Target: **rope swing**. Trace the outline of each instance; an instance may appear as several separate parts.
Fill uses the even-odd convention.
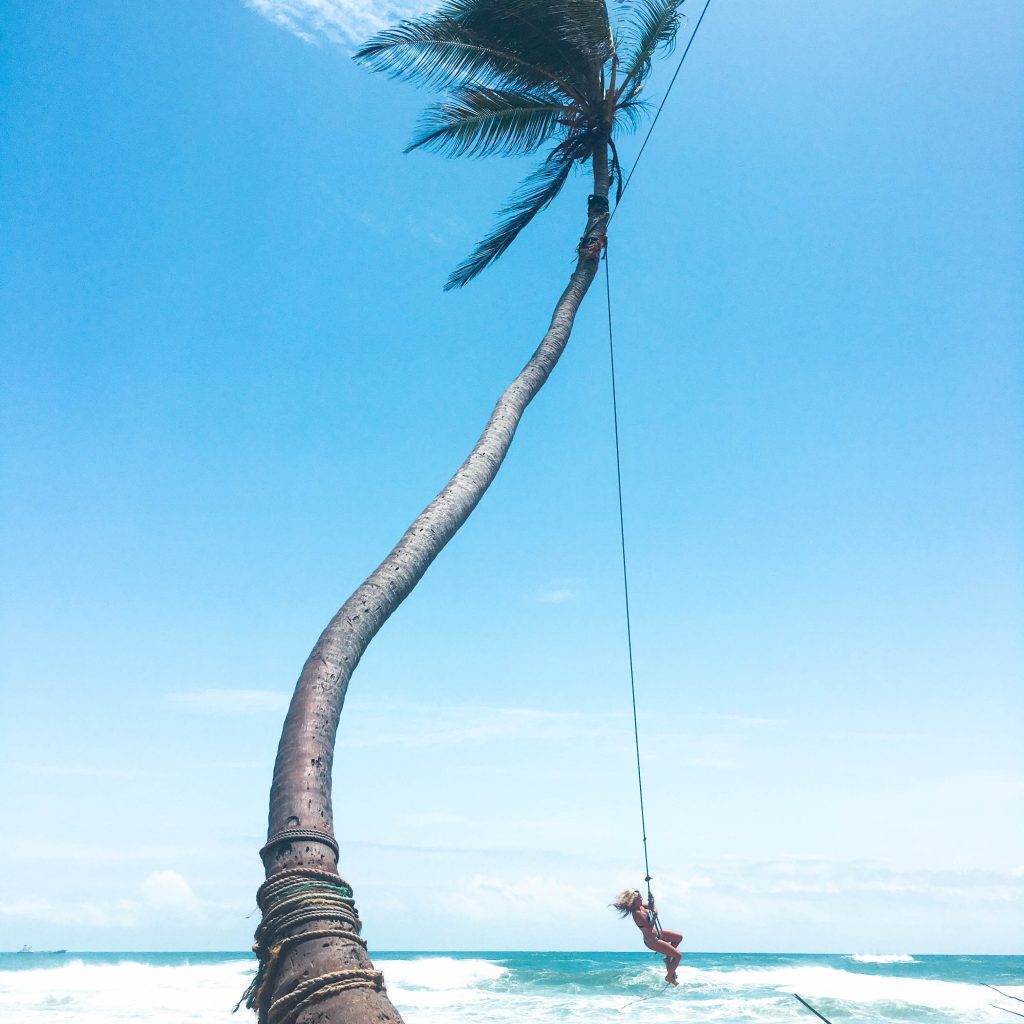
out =
[[[620,540],[629,672],[632,708],[634,739],[645,874],[649,900],[651,895],[650,884],[652,878],[649,867],[648,846],[643,791],[643,784],[639,738],[631,622],[624,520],[620,445],[615,368],[609,261],[607,247],[604,256],[610,365],[617,488],[620,534]]]
[[[607,317],[615,454],[625,618],[637,778],[645,876],[648,900],[652,898],[644,799],[637,708],[626,547],[624,520],[620,441],[615,366],[610,270],[607,240],[606,235],[604,253]],[[634,162],[620,190],[617,203],[608,220],[610,224],[630,183],[688,54],[711,1],[705,0],[703,8],[679,61]]]

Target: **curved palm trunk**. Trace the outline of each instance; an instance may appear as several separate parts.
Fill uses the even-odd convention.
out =
[[[522,414],[548,378],[566,346],[578,308],[596,275],[607,221],[608,167],[605,149],[594,155],[594,195],[588,203],[588,222],[573,275],[556,305],[549,329],[529,362],[502,394],[483,433],[461,467],[413,523],[387,557],[344,604],[324,630],[303,667],[284,724],[271,787],[268,840],[261,852],[268,881],[284,872],[302,868],[337,873],[338,855],[334,839],[331,794],[332,763],[338,722],[350,677],[370,641],[423,575],[431,563],[467,519],[494,478],[510,446]],[[273,961],[260,1003],[266,1024],[400,1023],[400,1017],[385,994],[366,983],[317,996],[315,979],[344,976],[344,971],[371,969],[366,951],[350,936],[328,935],[330,922],[313,916],[287,929],[289,938],[277,956],[260,949],[264,964],[268,956]],[[307,983],[315,1000],[297,1014],[286,1006],[267,1015],[266,1007]]]

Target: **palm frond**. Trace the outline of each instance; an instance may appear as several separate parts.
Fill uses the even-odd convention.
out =
[[[617,206],[621,199],[624,188],[624,176],[616,145],[613,140],[609,137],[610,162],[609,173],[609,186],[615,184],[615,201]]]
[[[406,152],[419,148],[427,148],[449,156],[523,155],[532,152],[551,138],[560,128],[560,120],[570,109],[555,97],[508,90],[498,90],[468,86],[454,91],[451,99],[429,106],[421,118],[416,133]]]
[[[479,38],[454,20],[437,16],[408,20],[377,34],[358,49],[353,58],[370,69],[421,85],[443,88],[468,83],[491,88],[568,88],[552,70],[533,65],[514,54],[501,50],[491,41]]]
[[[636,131],[650,115],[652,107],[648,101],[638,98],[634,91],[631,98],[619,104],[616,108],[616,126],[627,132]]]
[[[560,155],[555,151],[543,164],[527,177],[500,212],[501,220],[494,230],[480,242],[472,254],[452,272],[445,286],[445,291],[464,286],[504,253],[519,234],[537,214],[547,207],[558,194],[568,177],[574,162]]]
[[[515,54],[529,64],[552,69],[583,98],[598,78],[597,71],[611,54],[611,33],[605,0],[448,0],[440,12],[458,22],[474,35],[491,40],[501,49]]]
[[[650,72],[654,56],[660,51],[668,53],[673,49],[683,18],[682,12],[683,0],[634,0],[628,7],[624,35],[627,46],[620,63],[623,73],[622,83],[618,94],[627,98],[633,97]]]
[[[356,51],[355,59],[371,69],[419,84],[438,87],[466,84],[495,88],[557,88],[576,101],[585,103],[599,77],[595,70],[607,57],[611,43],[604,0],[450,0],[433,14],[406,20],[377,34]]]
[[[548,6],[559,22],[558,33],[575,51],[584,55],[592,69],[600,70],[613,54],[613,39],[608,10],[604,0],[552,0]]]

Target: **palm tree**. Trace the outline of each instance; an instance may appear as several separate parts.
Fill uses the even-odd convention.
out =
[[[462,287],[502,255],[527,224],[555,198],[576,168],[592,174],[593,188],[575,266],[537,350],[500,397],[484,431],[465,461],[378,567],[341,607],[322,633],[302,669],[283,728],[271,789],[268,840],[261,853],[268,878],[259,895],[264,917],[256,938],[262,965],[247,1000],[269,1024],[309,1020],[324,1022],[400,1021],[358,939],[359,924],[349,888],[338,876],[338,850],[333,828],[331,777],[336,731],[349,680],[369,642],[469,516],[493,480],[509,448],[522,413],[549,377],[569,338],[575,315],[595,276],[606,239],[610,187],[622,184],[614,133],[635,127],[644,112],[641,92],[657,51],[671,48],[680,24],[682,0],[621,0],[613,24],[605,0],[447,0],[435,13],[403,22],[368,41],[355,56],[369,68],[441,90],[441,99],[427,108],[409,149],[428,148],[449,155],[523,155],[546,149],[545,156],[503,208],[498,225],[452,273],[446,287]]]

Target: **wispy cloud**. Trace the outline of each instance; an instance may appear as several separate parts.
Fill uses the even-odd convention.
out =
[[[554,710],[532,707],[507,707],[470,704],[436,705],[403,700],[371,700],[357,698],[348,702],[343,720],[344,744],[349,748],[453,746],[497,742],[563,743],[585,741],[612,743],[632,743],[632,720],[627,710]],[[694,729],[691,733],[661,731],[658,716],[641,715],[649,740],[687,749],[689,766],[722,771],[733,770],[742,764],[743,737],[748,729],[773,728],[781,721],[734,715],[707,714],[691,717],[718,724],[718,729]]]
[[[136,777],[138,773],[126,770],[84,765],[22,764],[15,767],[18,774],[44,778],[120,779]]]
[[[388,25],[404,18],[430,10],[437,4],[418,0],[244,0],[246,5],[273,23],[291,32],[305,41],[314,44],[322,40],[342,45],[361,42]]]
[[[537,594],[536,599],[538,603],[547,604],[560,604],[575,600],[580,596],[583,580],[576,578],[563,578],[551,582]]]
[[[907,869],[866,860],[842,861],[810,857],[793,857],[776,860],[751,860],[740,858],[725,858],[703,865],[700,871],[710,880],[705,888],[746,898],[786,899],[808,897],[912,897],[938,903],[1024,903],[1024,883],[1013,872],[978,868],[961,870]],[[686,897],[689,886],[666,875],[661,887],[682,899]]]
[[[206,840],[189,844],[152,843],[124,844],[74,843],[73,860],[80,865],[115,865],[158,863],[165,858],[173,858],[176,862],[204,860],[212,855],[224,859],[249,857],[254,847],[261,845],[262,838],[255,834],[250,838],[239,838],[230,842]],[[0,865],[15,864],[21,874],[30,866],[42,863],[50,864],[65,861],[71,856],[66,838],[51,834],[27,839],[13,838],[0,846]]]
[[[523,707],[493,707],[474,705],[438,706],[394,701],[381,703],[352,702],[347,723],[352,731],[346,734],[345,744],[350,747],[399,746],[403,748],[501,741],[524,741],[553,742],[623,736],[629,722],[623,712],[556,711]]]
[[[200,899],[184,876],[171,868],[151,872],[129,896],[102,900],[74,900],[39,897],[24,897],[13,899],[0,899],[0,917],[61,925],[81,925],[97,928],[130,928],[148,926],[157,917],[164,920],[170,917],[202,924],[208,911],[218,911],[237,908],[230,904]]]
[[[785,724],[783,720],[779,719],[748,716],[732,714],[717,714],[704,716],[715,720],[752,728],[775,727]]]
[[[697,768],[701,768],[719,771],[730,771],[738,768],[738,763],[735,758],[727,757],[694,757],[686,759],[684,763],[688,766]]]
[[[493,920],[532,919],[538,916],[568,917],[582,906],[600,905],[608,901],[604,889],[597,885],[582,885],[562,878],[538,874],[527,875],[516,878],[506,878],[478,873],[453,890],[443,894],[443,904],[446,911],[454,916],[480,921]]]
[[[139,924],[139,901],[116,899],[99,901],[91,900],[75,900],[23,897],[11,900],[0,900],[0,919],[9,918],[49,924],[66,925],[83,925],[91,928],[134,927]]]
[[[234,716],[284,712],[287,708],[290,694],[275,691],[244,689],[226,689],[210,688],[166,694],[162,700],[164,706],[175,711],[195,714],[221,716]]]
[[[142,897],[146,905],[166,913],[181,915],[191,915],[200,909],[200,903],[187,880],[177,871],[170,869],[163,869],[151,873],[141,884]]]

